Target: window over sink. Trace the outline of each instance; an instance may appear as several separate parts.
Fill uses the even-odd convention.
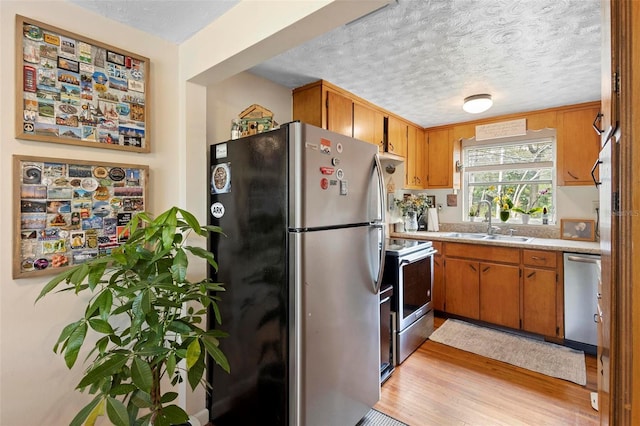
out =
[[[464,221],[484,220],[489,210],[488,205],[480,201],[488,201],[491,205],[492,218],[499,224],[502,210],[502,222],[517,224],[542,224],[544,208],[547,212],[545,217],[550,225],[554,220],[556,184],[555,180],[556,144],[555,132],[551,130],[536,132],[529,132],[528,136],[482,141],[472,139],[462,141],[464,171],[463,188],[464,199],[463,203]]]

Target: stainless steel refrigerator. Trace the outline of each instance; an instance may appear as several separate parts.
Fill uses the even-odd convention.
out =
[[[376,146],[299,122],[292,122],[272,131],[212,145],[210,149],[209,186],[210,224],[221,226],[225,235],[212,237],[208,243],[219,265],[218,271],[210,270],[210,276],[225,285],[226,291],[219,294],[222,326],[215,325],[211,314],[209,326],[219,328],[229,333],[220,346],[230,361],[231,375],[211,365],[207,376],[212,389],[208,404],[214,425],[294,425],[298,426],[355,425],[379,399],[379,288],[384,259],[384,186]]]

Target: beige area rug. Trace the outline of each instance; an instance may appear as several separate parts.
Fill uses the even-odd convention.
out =
[[[448,319],[430,335],[430,340],[483,356],[504,362],[553,377],[564,379],[582,385],[586,385],[586,369],[584,352],[562,346],[480,326],[453,319]]]

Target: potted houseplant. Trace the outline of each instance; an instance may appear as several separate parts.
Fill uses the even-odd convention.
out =
[[[522,223],[524,224],[528,224],[531,215],[542,211],[542,207],[536,207],[528,209],[523,209],[518,207],[514,207],[511,211],[517,212],[521,214]]]
[[[418,230],[418,219],[429,205],[429,201],[426,195],[422,194],[415,195],[411,194],[405,196],[401,199],[396,199],[395,202],[396,206],[400,208],[403,218],[405,226],[404,227],[406,232],[414,232]]]
[[[471,222],[474,222],[479,215],[479,210],[477,206],[474,205],[470,207],[469,212],[469,218]]]
[[[219,324],[220,319],[215,292],[224,291],[223,285],[204,279],[192,282],[187,278],[189,253],[205,260],[217,269],[213,254],[201,248],[187,245],[188,234],[205,237],[210,233],[222,233],[219,227],[201,226],[192,214],[174,206],[155,218],[144,212],[135,215],[127,226],[130,238],[110,254],[73,267],[59,274],[45,285],[37,300],[59,288],[67,294],[91,293],[82,318],[63,329],[53,350],[63,355],[68,368],[73,368],[88,331],[98,335],[95,344],[87,358],[93,357],[76,389],[96,396],[72,420],[71,425],[93,425],[97,417],[106,413],[112,424],[120,426],[139,425],[168,426],[187,422],[188,414],[172,402],[178,395],[174,392],[162,393],[160,383],[165,380],[173,384],[187,380],[193,389],[203,382],[207,353],[225,370],[229,372],[229,363],[219,347],[219,339],[226,335],[218,330],[202,330],[203,318],[210,307]]]

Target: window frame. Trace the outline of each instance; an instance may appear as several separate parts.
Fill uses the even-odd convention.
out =
[[[551,179],[545,179],[539,182],[551,185],[552,193],[552,206],[549,212],[549,224],[554,224],[557,211],[557,139],[555,129],[545,129],[537,131],[527,131],[526,135],[496,139],[491,139],[476,141],[474,137],[461,140],[461,153],[464,165],[462,173],[462,191],[463,195],[462,208],[462,222],[471,222],[468,216],[470,187],[469,180],[469,174],[473,172],[521,169],[549,169],[551,173]],[[467,166],[469,149],[480,147],[493,147],[508,146],[547,141],[551,142],[551,160],[542,162],[516,163],[476,166]],[[528,184],[532,181],[507,181],[483,182],[481,186],[488,186],[493,185],[497,186],[505,184],[509,185]],[[534,220],[528,225],[542,225],[541,221]],[[498,218],[497,209],[492,209],[493,213],[492,218]],[[504,224],[519,224],[511,219]]]

